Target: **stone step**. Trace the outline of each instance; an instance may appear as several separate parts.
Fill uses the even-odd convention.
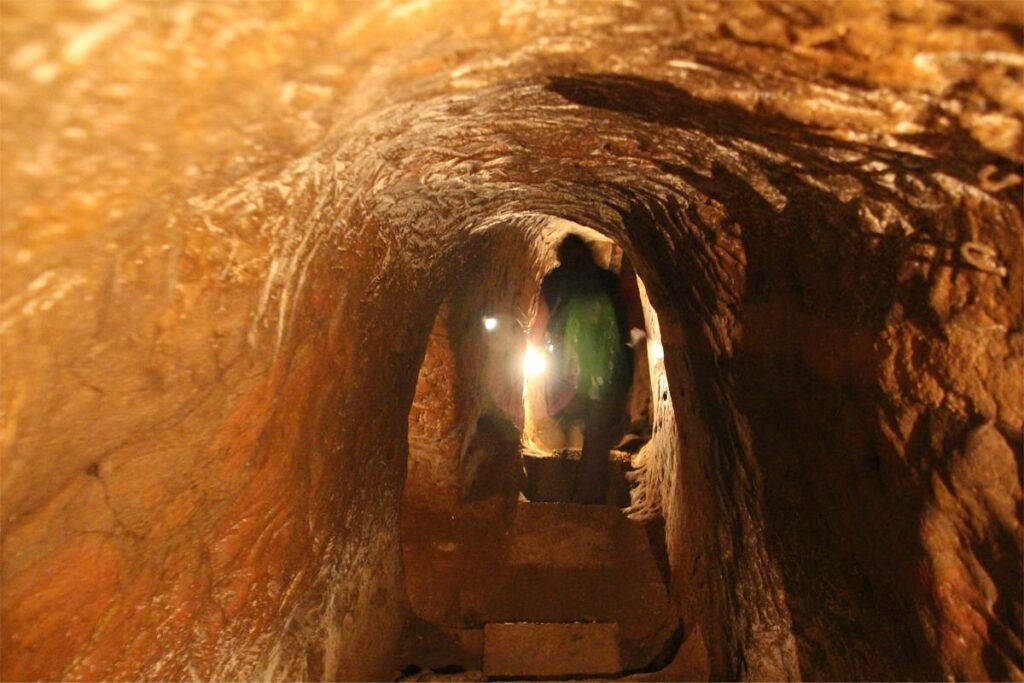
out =
[[[524,494],[530,502],[572,502],[581,467],[579,452],[569,451],[552,456],[545,456],[523,453],[522,461],[526,476],[524,484]],[[625,475],[631,468],[628,454],[617,453],[613,451],[609,460],[609,480],[608,499],[614,506],[625,507],[630,504],[630,488]]]
[[[501,676],[548,677],[586,675],[608,675],[620,672],[623,668],[619,650],[619,628],[617,623],[491,623],[484,626],[484,643],[483,666],[484,674],[489,677]]]
[[[620,546],[622,541],[630,542],[628,531],[622,528],[623,518],[618,509],[608,506],[559,503],[522,503],[518,504],[508,561],[514,565],[527,565],[561,569],[587,569],[610,568],[633,549]]]
[[[603,506],[520,502],[508,539],[508,554],[484,576],[462,585],[459,592],[460,613],[465,627],[504,622],[557,623],[582,622],[615,623],[620,633],[621,658],[630,669],[645,665],[656,655],[677,624],[677,616],[655,561],[644,528],[626,519],[617,508]]]

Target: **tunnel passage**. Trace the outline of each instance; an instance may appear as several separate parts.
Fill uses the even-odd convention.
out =
[[[669,663],[678,644],[678,617],[668,598],[664,526],[633,524],[612,508],[577,504],[580,448],[550,448],[550,435],[534,433],[537,416],[530,413],[545,404],[531,380],[542,387],[543,376],[523,365],[531,343],[528,328],[537,328],[541,284],[557,265],[556,254],[567,235],[586,234],[600,267],[610,267],[635,279],[621,248],[606,238],[571,222],[539,216],[489,229],[462,278],[469,286],[452,292],[439,309],[426,349],[409,418],[409,465],[403,492],[401,533],[406,585],[413,617],[405,632],[397,666],[402,671],[480,671],[488,675],[587,675],[656,668]],[[613,506],[630,507],[631,454],[615,449],[604,457],[610,474],[607,498]],[[660,347],[656,313],[638,294],[636,304],[653,321],[650,338],[636,337],[645,382],[635,381],[641,404],[651,382],[668,386],[657,360],[647,367],[647,346]],[[676,459],[674,433],[655,432],[653,448],[641,450],[651,437],[647,429],[641,444],[636,433],[624,433],[621,441],[637,449],[637,464],[647,458]],[[561,657],[550,649],[558,628],[575,629],[573,657]],[[666,396],[654,408],[664,421],[671,408]],[[519,624],[511,645],[503,634],[509,622]],[[641,505],[628,512],[650,522],[650,511]],[[624,400],[620,406],[622,422],[630,420],[630,406]],[[638,488],[634,495],[638,502],[654,496]]]
[[[400,509],[416,380],[441,304],[459,289],[493,227],[549,215],[590,227],[628,250],[659,318],[678,459],[653,457],[638,467],[644,515],[664,520],[670,599],[683,625],[681,652],[705,651],[709,677],[732,679],[1004,679],[1021,677],[1022,222],[1021,217],[1021,18],[1013,2],[822,3],[797,1],[557,2],[426,1],[280,5],[177,2],[169,6],[84,2],[4,4],[2,270],[0,336],[3,358],[0,447],[0,677],[7,679],[390,679],[409,609],[401,558]]]
[[[618,298],[630,298],[629,309],[622,303],[623,329],[630,328],[630,338],[623,337],[624,350],[630,354],[630,379],[623,379],[625,395],[617,412],[623,433],[615,442],[617,456],[624,464],[651,436],[651,396],[647,346],[661,343],[645,335],[644,309],[651,306],[640,298],[635,272],[621,248],[596,232],[563,220],[535,217],[526,228],[514,224],[491,230],[504,233],[480,248],[476,262],[463,273],[466,286],[450,293],[437,314],[419,376],[410,422],[410,471],[405,490],[423,485],[422,499],[430,497],[428,483],[448,479],[447,492],[438,496],[451,499],[457,489],[463,497],[472,489],[480,463],[489,459],[488,443],[477,444],[477,431],[481,432],[480,440],[519,441],[529,461],[539,461],[555,455],[567,467],[578,461],[582,439],[579,422],[556,422],[557,415],[548,414],[544,381],[547,363],[554,363],[551,348],[534,348],[542,364],[537,380],[532,382],[524,363],[530,352],[530,331],[545,327],[537,318],[540,301],[540,284],[558,264],[554,248],[569,234],[586,234],[599,264],[620,278],[613,293]],[[445,473],[428,473],[442,461],[447,461]],[[534,462],[527,462],[527,471],[534,471]]]

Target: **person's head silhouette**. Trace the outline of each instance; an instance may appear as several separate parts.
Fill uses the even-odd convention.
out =
[[[558,259],[561,266],[569,269],[593,267],[595,265],[592,252],[587,244],[580,236],[570,233],[563,240],[559,246],[557,252]]]

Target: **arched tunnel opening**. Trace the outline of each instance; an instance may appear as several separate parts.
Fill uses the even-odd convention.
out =
[[[591,675],[665,667],[679,643],[679,618],[669,599],[664,525],[655,523],[656,477],[641,474],[670,471],[679,457],[657,318],[622,247],[600,234],[564,220],[527,216],[490,228],[462,280],[472,285],[449,293],[437,312],[421,366],[409,419],[409,464],[403,491],[401,532],[406,588],[413,617],[405,631],[396,668],[408,674],[480,671],[489,677]],[[545,381],[558,363],[551,339],[533,344],[541,322],[542,290],[560,264],[558,255],[569,236],[585,235],[598,272],[617,273],[609,298],[636,297],[631,317],[622,305],[619,346],[631,356],[613,404],[616,428],[601,457],[608,474],[603,503],[626,509],[628,517],[648,524],[646,529],[607,505],[579,505],[583,438],[578,422],[547,413]],[[569,276],[563,288],[567,300],[578,283]],[[650,406],[652,384],[663,391]],[[660,418],[652,438],[651,411]],[[627,478],[638,476],[632,497]]]
[[[382,0],[363,3],[66,2],[5,2],[0,9],[2,135],[0,226],[0,678],[7,680],[455,680],[600,677],[629,680],[1018,680],[1024,675],[1022,472],[1024,437],[1024,223],[1021,208],[1024,19],[1016,2],[940,0],[858,3],[793,0],[553,1]],[[581,234],[598,265],[637,285],[644,338],[630,337],[635,392],[618,417],[637,426],[611,447],[605,504],[572,501],[587,439],[533,405],[523,357],[562,239]]]

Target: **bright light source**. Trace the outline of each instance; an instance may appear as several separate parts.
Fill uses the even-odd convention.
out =
[[[661,341],[653,341],[651,345],[651,353],[654,359],[659,360],[664,360],[664,350]]]
[[[523,363],[524,373],[527,378],[536,377],[544,373],[546,369],[547,361],[545,354],[531,344],[528,343]]]
[[[484,328],[489,332],[493,331],[497,328],[498,324],[497,318],[493,317],[484,317],[483,322]]]

